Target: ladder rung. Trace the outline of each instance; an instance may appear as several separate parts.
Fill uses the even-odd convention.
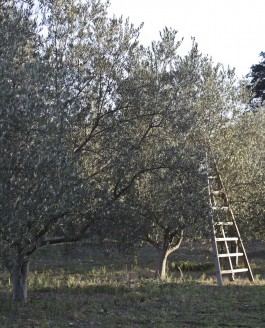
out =
[[[218,190],[216,191],[212,191],[211,194],[215,196],[223,195],[226,193],[222,190]]]
[[[216,241],[238,241],[238,237],[221,237],[219,238],[215,238]]]
[[[223,211],[228,212],[229,211],[229,207],[225,206],[221,207],[212,206],[211,208],[214,210],[225,210]]]
[[[214,225],[232,225],[235,223],[231,222],[215,222]]]
[[[243,253],[228,253],[224,254],[218,254],[218,257],[230,257],[243,256]]]
[[[218,207],[216,206],[212,206],[212,209],[215,210],[222,210],[226,212],[230,211],[229,210],[229,207],[227,206]]]
[[[239,268],[241,269],[226,270],[222,270],[221,273],[222,274],[227,274],[245,272],[249,271],[248,268]]]

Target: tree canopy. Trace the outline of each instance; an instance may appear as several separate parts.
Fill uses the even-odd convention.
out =
[[[234,72],[214,64],[209,57],[201,54],[195,41],[186,56],[180,57],[177,51],[181,45],[175,30],[168,28],[161,31],[160,38],[148,47],[140,45],[138,39],[142,26],[136,27],[127,20],[108,16],[108,3],[97,0],[83,1],[8,1],[0,6],[0,124],[1,128],[0,227],[1,262],[10,270],[14,285],[13,300],[23,300],[27,297],[26,285],[30,256],[37,249],[45,245],[76,241],[86,236],[112,240],[125,246],[148,242],[158,250],[160,276],[165,277],[165,263],[168,255],[178,248],[183,238],[202,236],[207,226],[207,203],[205,189],[206,179],[197,171],[205,155],[205,147],[209,146],[220,155],[219,160],[234,202],[244,201],[245,188],[250,200],[259,195],[259,200],[244,207],[251,216],[259,215],[253,226],[254,232],[263,215],[262,167],[264,156],[260,142],[264,139],[264,131],[256,116],[243,116],[242,91],[236,82]],[[231,181],[246,187],[240,189],[240,195],[237,199]],[[244,131],[244,146],[242,151],[242,131]],[[256,135],[251,134],[256,127]]]

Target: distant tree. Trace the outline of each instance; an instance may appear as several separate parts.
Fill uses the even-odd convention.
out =
[[[253,94],[251,99],[253,100],[255,99],[259,101],[262,104],[265,99],[265,52],[261,52],[260,55],[261,59],[259,63],[251,66],[251,72],[246,77],[250,78],[250,82],[249,87]]]

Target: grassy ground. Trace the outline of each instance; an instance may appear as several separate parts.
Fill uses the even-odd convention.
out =
[[[213,266],[211,264],[211,253],[209,245],[192,248],[185,246],[170,258],[170,268],[174,268],[174,262],[182,266],[184,277],[180,277],[179,271],[171,271],[167,282],[161,283],[155,279],[155,254],[151,248],[147,247],[138,256],[130,255],[122,255],[113,250],[107,251],[86,244],[66,245],[45,248],[36,253],[31,263],[31,272],[29,282],[29,299],[25,305],[15,304],[10,301],[11,289],[9,278],[6,273],[0,274],[0,327],[40,328],[45,327],[115,327],[142,328],[211,327],[234,327],[265,328],[265,257],[264,244],[258,244],[247,248],[249,257],[256,280],[254,284],[241,276],[234,282],[226,281],[224,288],[217,288]]]

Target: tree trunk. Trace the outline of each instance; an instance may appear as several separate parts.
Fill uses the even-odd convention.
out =
[[[163,249],[159,251],[158,265],[157,270],[157,277],[161,280],[165,280],[167,276],[167,259],[170,252],[169,250],[165,250]]]
[[[167,260],[168,256],[179,248],[181,244],[183,239],[183,235],[184,231],[180,229],[180,236],[177,235],[178,230],[171,232],[166,229],[166,232],[164,236],[164,244],[161,249],[160,246],[158,242],[154,240],[148,235],[146,237],[145,241],[146,241],[152,245],[157,250],[158,254],[158,260],[157,271],[156,273],[158,278],[162,280],[165,280],[167,276]],[[172,241],[174,238],[174,244]]]
[[[13,295],[12,300],[14,301],[21,302],[25,302],[27,297],[27,282],[29,271],[29,260],[25,261],[18,261],[14,268],[13,273]]]
[[[179,248],[183,239],[183,231],[181,231],[181,236],[178,240],[173,247],[159,249],[157,246],[156,248],[158,252],[159,257],[158,258],[157,277],[161,279],[159,280],[165,280],[167,277],[167,262],[168,256]]]

